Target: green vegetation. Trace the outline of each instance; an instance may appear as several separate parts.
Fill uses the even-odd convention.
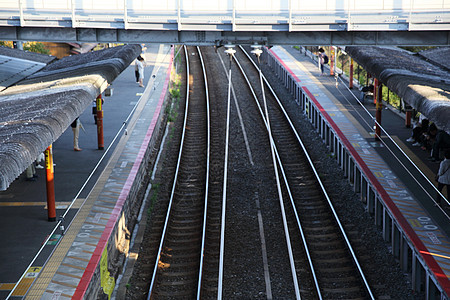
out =
[[[417,53],[422,51],[432,49],[437,47],[430,46],[424,47],[409,46],[405,46],[403,47],[399,47],[401,48],[408,51],[412,52]]]
[[[382,92],[382,100],[388,104],[400,110],[401,108],[401,98],[393,92],[383,85]],[[347,76],[349,76],[350,70],[350,57],[338,48],[336,55],[337,59],[336,63],[336,67],[342,70],[343,73]],[[363,67],[354,62],[354,76],[357,80],[361,86],[365,86],[369,84],[373,84],[373,78],[368,78],[367,71],[362,68]],[[414,48],[423,48],[422,51],[426,48],[433,48],[431,47],[411,47]],[[331,53],[329,46],[326,53]]]
[[[172,100],[172,104],[170,107],[168,106],[169,111],[168,112],[168,122],[174,122],[176,119],[178,115],[179,102],[180,98],[180,92],[179,88],[173,88],[169,90]]]
[[[49,55],[50,53],[50,51],[46,48],[44,44],[39,42],[24,42],[23,45],[23,50],[32,52],[45,54]],[[0,46],[4,46],[6,47],[13,48],[13,41],[0,41]]]
[[[172,70],[171,79],[169,90],[170,96],[171,96],[172,104],[168,109],[169,109],[168,114],[168,122],[174,122],[176,119],[178,115],[179,102],[181,95],[180,89],[181,83],[181,74],[180,76],[177,66],[181,65],[181,57],[178,53],[175,60],[177,61],[175,68]]]
[[[178,110],[179,104],[177,103],[173,103],[176,105],[171,106],[170,109],[168,117],[168,122],[174,122],[178,116]]]
[[[150,204],[147,212],[148,216],[149,214],[150,216],[153,209],[154,205],[156,202],[158,197],[160,186],[161,185],[157,183],[153,183],[151,189],[152,191],[150,199]]]
[[[13,48],[13,42],[11,41],[0,41],[0,46],[9,47],[9,48]]]
[[[37,42],[27,42],[23,44],[23,50],[33,52],[45,54],[49,55],[50,53],[50,52],[44,45],[44,44]]]
[[[181,55],[179,49],[183,46],[181,45],[177,45],[175,49],[175,53],[177,54],[175,58],[175,60],[176,66],[180,66],[181,64]],[[178,73],[178,68],[177,71]]]
[[[170,90],[170,94],[173,99],[177,99],[177,101],[180,97],[181,93],[180,94],[180,89],[178,88],[173,88]]]

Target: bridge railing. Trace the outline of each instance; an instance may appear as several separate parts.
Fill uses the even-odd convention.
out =
[[[450,22],[450,1],[442,0],[409,0],[399,1],[377,0],[368,1],[346,0],[341,1],[331,0],[306,1],[282,0],[210,0],[206,1],[188,0],[163,1],[159,0],[144,1],[140,0],[33,0],[0,0],[0,26],[35,27],[119,28],[130,29],[177,30],[258,31],[350,31],[381,30],[385,31],[424,30],[448,30]]]

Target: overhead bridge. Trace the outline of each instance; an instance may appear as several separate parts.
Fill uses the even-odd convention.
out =
[[[402,45],[443,46],[450,45],[450,0],[374,0],[368,1],[346,0],[317,0],[313,1],[297,0],[177,0],[170,1],[152,0],[34,0],[0,0],[0,39],[5,40],[60,41],[67,42],[115,42],[124,43],[147,42],[176,44],[219,45],[227,43],[245,44],[256,43],[268,45],[323,45],[327,44],[340,45]]]

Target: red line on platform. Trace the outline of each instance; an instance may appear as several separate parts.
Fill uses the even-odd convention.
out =
[[[422,257],[433,272],[447,295],[450,295],[450,282],[443,271],[434,258],[428,255],[424,255],[423,253],[429,251],[411,227],[410,225],[381,184],[370,170],[367,165],[337,125],[306,86],[302,86],[302,88],[308,95],[335,131],[362,169],[365,174],[376,189],[390,210],[393,215],[410,239]],[[269,49],[268,50],[299,83],[300,80],[293,72],[280,58],[273,50]]]
[[[167,92],[174,52],[174,48],[172,46],[171,53],[171,62],[169,66],[161,95],[155,111],[152,120],[132,168],[120,194],[115,206],[114,211],[110,218],[98,244],[91,258],[72,298],[73,299],[83,299],[93,275],[100,261],[104,249],[110,237],[115,224],[120,215],[124,203],[129,194],[132,185],[136,177],[140,165],[147,149],[160,113]]]
[[[360,166],[365,174],[376,189],[401,227],[408,236],[437,278],[448,295],[450,284],[448,279],[441,268],[437,263],[433,257],[422,255],[423,251],[429,251],[413,230],[410,225],[381,184],[370,170],[365,162],[351,144],[347,138],[310,91],[306,86],[302,86],[303,89],[314,103],[322,114],[324,116],[340,138],[345,146]]]

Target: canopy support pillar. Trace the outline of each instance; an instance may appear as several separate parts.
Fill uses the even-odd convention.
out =
[[[378,88],[374,88],[374,93],[376,90],[376,94],[374,96],[376,103],[376,115],[375,134],[375,138],[376,140],[380,140],[381,134],[381,124],[382,104],[382,84],[376,80],[376,87],[378,84]]]
[[[331,46],[333,47],[330,47],[330,60],[329,58],[330,62],[330,76],[334,76],[334,71],[335,59],[336,49],[335,51],[335,46]]]
[[[349,75],[349,89],[352,89],[353,88],[353,84],[354,62],[352,58],[350,58]]]
[[[48,221],[52,222],[56,221],[56,207],[55,203],[54,180],[54,170],[53,163],[52,144],[45,151],[45,157],[46,179],[47,199],[48,217]]]
[[[97,122],[97,128],[98,144],[98,148],[99,150],[103,150],[104,148],[104,143],[103,124],[103,113],[102,106],[103,100],[101,94],[96,98]]]

